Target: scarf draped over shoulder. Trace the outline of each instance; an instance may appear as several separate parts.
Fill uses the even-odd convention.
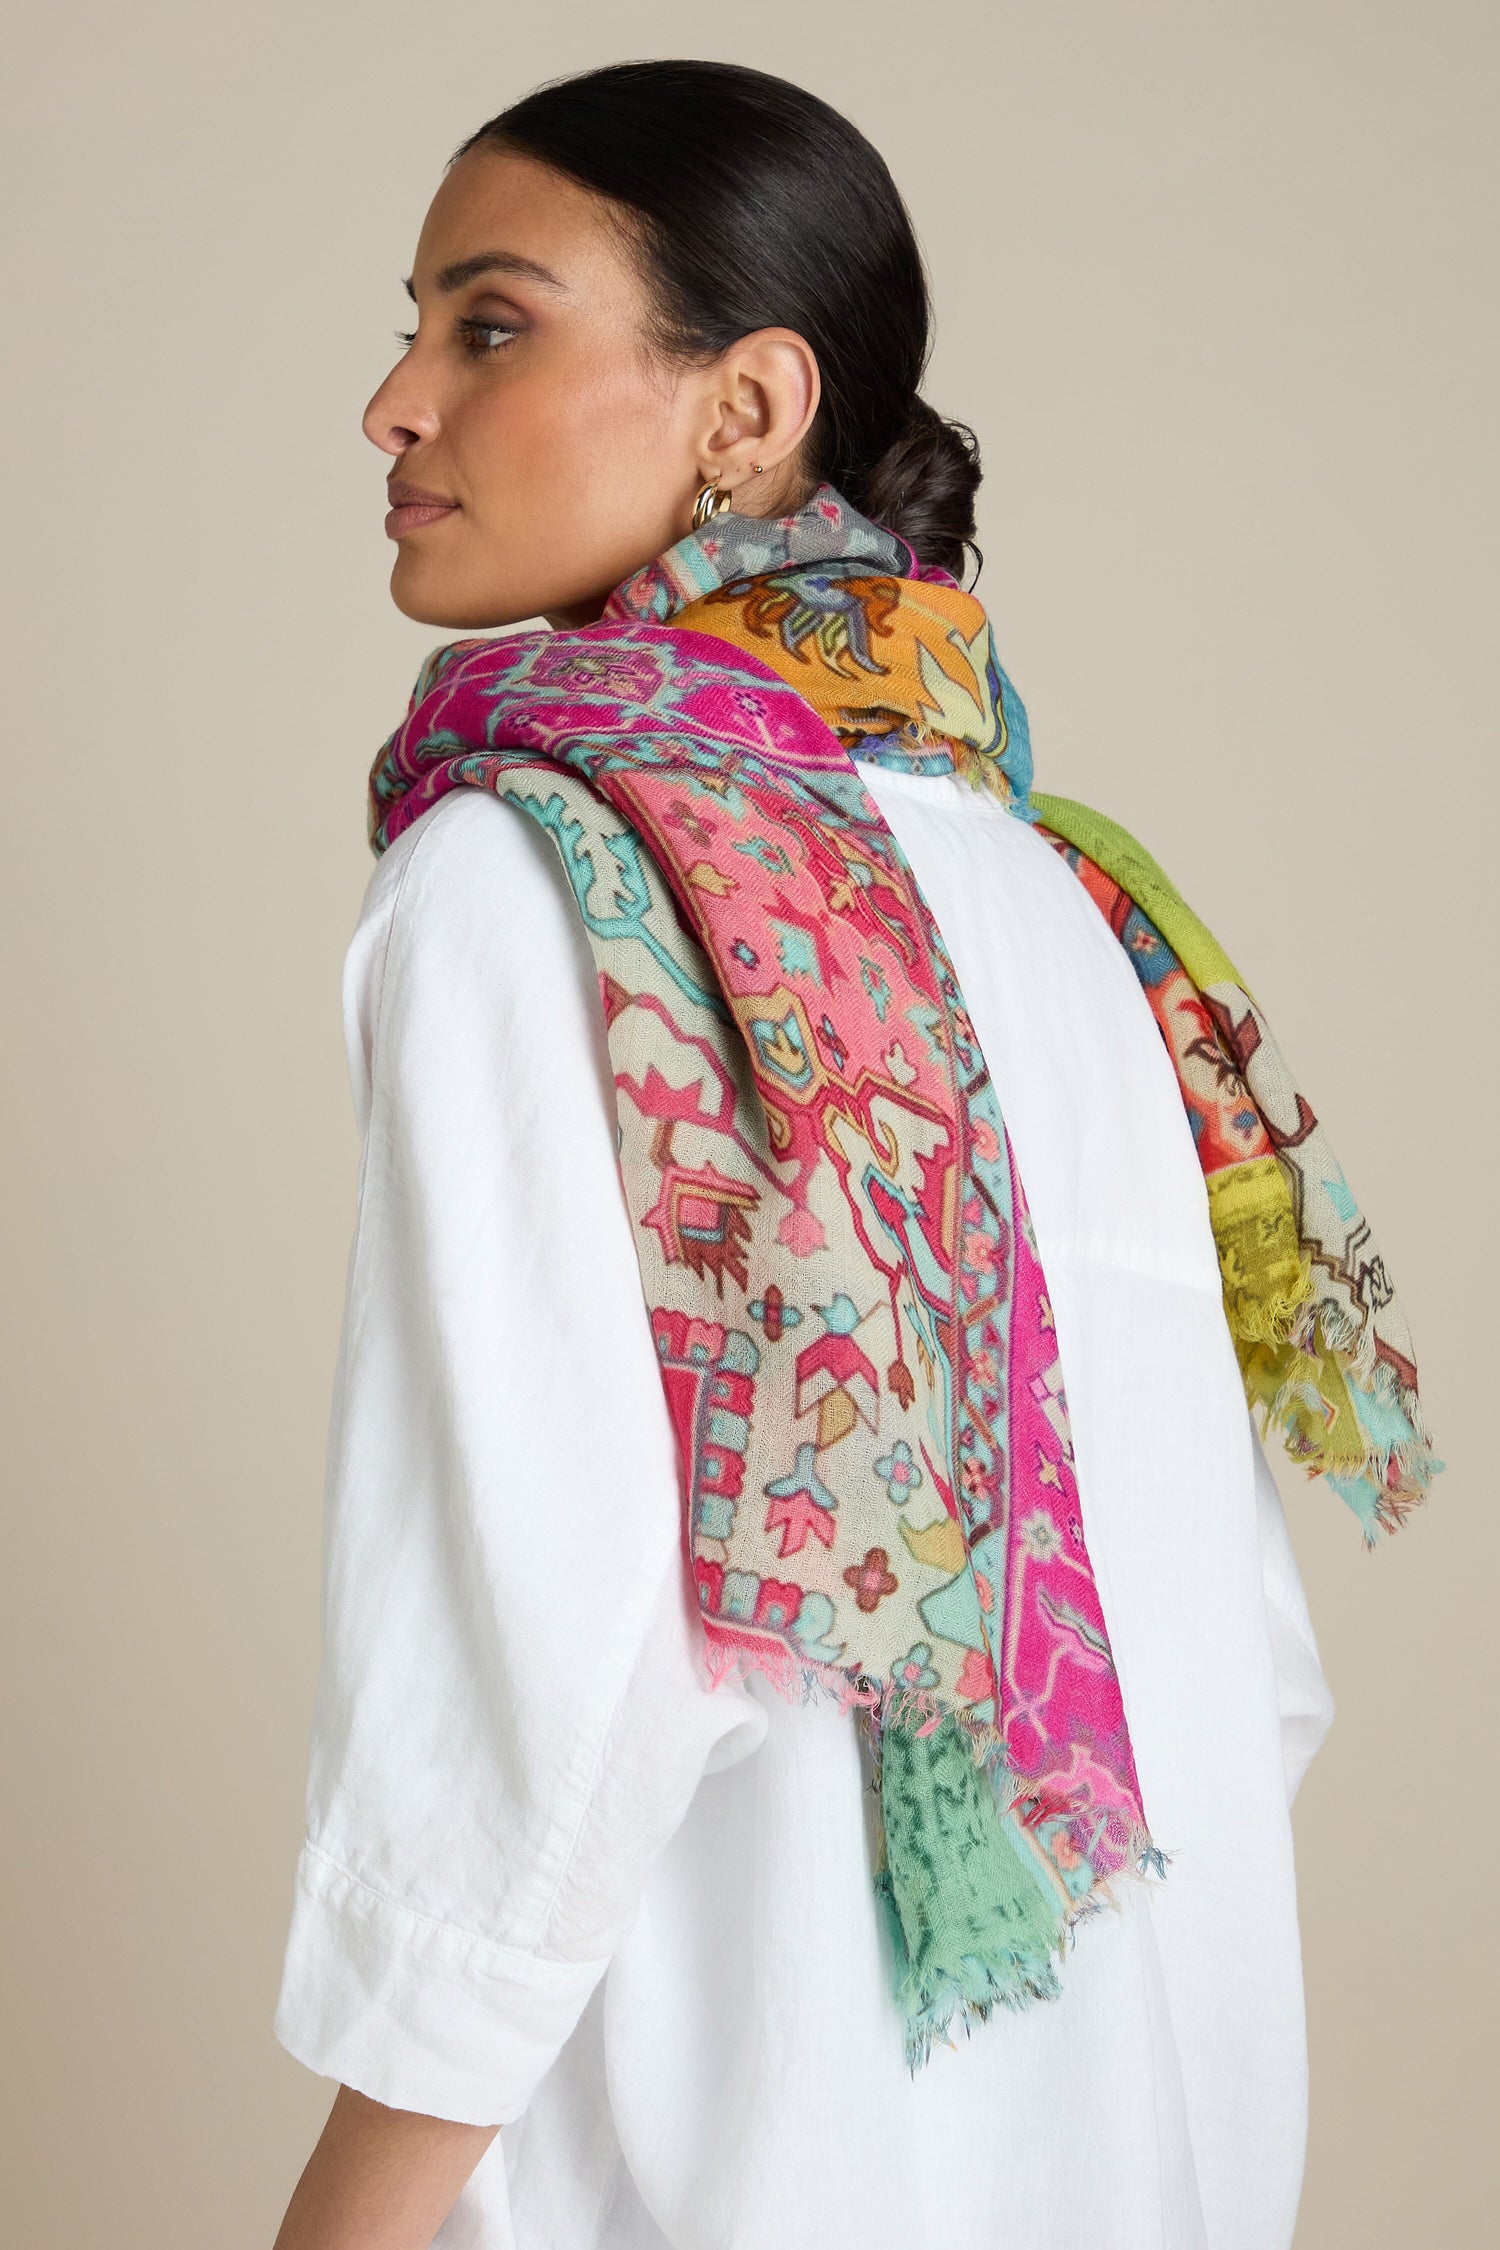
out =
[[[541,825],[556,848],[596,962],[615,1085],[618,1161],[660,1373],[680,1445],[686,1529],[713,1675],[762,1672],[788,1694],[832,1694],[866,1729],[880,1812],[875,1877],[912,2067],[957,2023],[1054,1995],[1070,1932],[1124,1876],[1159,1873],[1088,1546],[1045,1273],[1005,1122],[940,929],[854,761],[959,774],[1039,830],[1083,883],[1135,968],[1175,1069],[1200,1159],[1231,1334],[1261,1424],[1353,1507],[1368,1541],[1396,1526],[1434,1474],[1410,1339],[1367,1222],[1243,980],[1161,871],[1125,830],[1063,798],[1034,795],[1028,726],[979,603],[823,485],[798,514],[772,521],[724,513],[621,585],[594,627],[459,641],[433,652],[371,774],[371,837],[377,853],[455,786],[487,789]]]

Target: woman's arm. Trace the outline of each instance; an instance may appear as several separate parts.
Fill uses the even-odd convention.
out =
[[[684,1545],[680,1463],[616,1165],[614,1099],[597,977],[578,911],[553,842],[516,810],[474,791],[437,805],[383,860],[352,956],[347,1002],[357,1109],[365,1132],[358,1220],[330,1435],[320,1678],[310,1746],[307,1819],[274,2029],[284,2048],[345,2092],[293,2206],[282,2247],[427,2243],[451,2201],[505,2200],[494,2127],[518,2118],[564,2046],[635,1916],[653,1861],[686,1812],[707,1761],[747,1754],[765,1731],[765,1709],[735,1683],[711,1686]],[[386,2199],[409,2172],[410,2203]]]
[[[273,2250],[427,2250],[458,2194],[499,2128],[469,2125],[385,2107],[341,2085],[322,2134],[296,2187]]]

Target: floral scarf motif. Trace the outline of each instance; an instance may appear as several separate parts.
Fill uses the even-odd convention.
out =
[[[1123,939],[1158,1015],[1199,1134],[1230,1314],[1250,1394],[1371,1521],[1394,1522],[1430,1472],[1409,1346],[1363,1223],[1240,982],[1137,846],[1062,800],[1032,800],[1027,726],[977,603],[824,486],[799,514],[773,522],[723,514],[620,587],[595,627],[456,642],[433,653],[371,775],[371,838],[377,852],[454,786],[487,788],[541,824],[558,851],[596,960],[615,1082],[618,1162],[664,1387],[683,1458],[688,1535],[714,1675],[760,1670],[786,1692],[829,1692],[860,1713],[872,1751],[881,1818],[877,1875],[913,2068],[955,2023],[1053,1994],[1070,1927],[1108,1897],[1112,1877],[1162,1867],[1147,1830],[1115,1667],[1088,1557],[1046,1281],[1000,1109],[939,929],[853,758],[964,774],[1050,833]]]

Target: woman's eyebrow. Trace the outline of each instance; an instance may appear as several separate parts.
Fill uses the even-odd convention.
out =
[[[454,293],[485,273],[497,271],[522,275],[557,289],[564,289],[566,285],[546,267],[519,254],[501,250],[491,250],[450,264],[439,270],[435,278],[436,288],[443,294]],[[412,277],[404,277],[403,287],[415,303],[416,296]]]

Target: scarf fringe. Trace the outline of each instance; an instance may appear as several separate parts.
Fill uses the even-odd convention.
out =
[[[1265,1433],[1278,1433],[1290,1458],[1313,1476],[1321,1475],[1357,1517],[1367,1550],[1400,1528],[1413,1508],[1423,1502],[1444,1465],[1435,1453],[1417,1391],[1378,1356],[1368,1327],[1354,1322],[1326,1298],[1306,1305],[1288,1336],[1271,1349],[1269,1366],[1256,1367],[1255,1339],[1248,1338],[1240,1359],[1253,1400],[1261,1406]],[[1341,1413],[1353,1417],[1361,1442],[1358,1449],[1333,1442]]]
[[[896,1967],[895,1996],[905,2018],[905,2053],[912,2077],[928,2063],[936,2045],[956,2049],[959,2032],[966,2038],[999,2007],[1015,2013],[1060,1997],[1064,1967],[1077,1941],[1078,1928],[1103,1913],[1123,1910],[1122,1885],[1164,1879],[1170,1860],[1140,1823],[1135,1823],[1124,1863],[1107,1874],[1096,1873],[1086,1889],[1068,1897],[1054,1890],[1039,1928],[1034,1923],[1027,1942],[991,1941],[919,1968],[912,1963],[891,1868],[883,1865],[875,1874],[875,1890]],[[1012,1784],[1000,1807],[1007,1837],[1020,1865],[1036,1861],[1020,1808],[1028,1794],[1024,1779],[992,1772],[991,1779]]]
[[[897,2000],[905,2015],[905,2058],[912,2077],[927,2064],[936,2044],[956,2049],[958,2030],[967,2038],[1000,2006],[1016,2013],[1038,2002],[1057,1999],[1061,1992],[1059,1965],[1069,1947],[1072,1927],[1095,1908],[1085,1904],[1070,1917],[1059,1915],[1053,1955],[966,1956],[957,1971],[947,1970],[925,1979],[906,1977],[897,1989]],[[905,1948],[899,1912],[889,1872],[881,1869],[875,1876],[875,1890],[891,1947],[899,1961]]]
[[[1232,1290],[1226,1283],[1223,1293],[1224,1308],[1232,1335],[1248,1344],[1262,1343],[1275,1347],[1286,1344],[1305,1319],[1312,1290],[1311,1257],[1304,1256],[1290,1289],[1259,1296],[1244,1288]]]
[[[761,1676],[789,1702],[829,1701],[843,1711],[858,1710],[871,1750],[882,1837],[873,1886],[893,1958],[895,1998],[905,2020],[905,2058],[913,2075],[927,2063],[936,2044],[953,2046],[1000,2007],[1016,2011],[1060,1996],[1060,1974],[1081,1924],[1104,1910],[1120,1911],[1119,1882],[1164,1878],[1169,1860],[1137,1818],[1113,1846],[1121,1861],[1106,1874],[1079,1859],[1085,1881],[1072,1893],[1038,1833],[1038,1783],[1010,1768],[997,1726],[967,1709],[945,1709],[931,1691],[842,1671],[835,1665],[797,1655],[782,1641],[723,1628],[716,1619],[706,1625],[706,1663],[714,1686]],[[983,1797],[957,1807],[955,1823],[971,1853],[954,1852],[953,1837],[930,1828],[927,1805],[904,1793],[900,1805],[887,1805],[885,1784],[893,1737],[900,1734],[903,1761],[940,1758],[943,1742],[959,1738],[975,1772],[984,1778],[996,1819],[973,1821]],[[982,1931],[985,1907],[996,1897],[1008,1902]],[[934,1803],[950,1803],[952,1775],[933,1790]]]
[[[755,1675],[764,1678],[786,1702],[806,1704],[833,1701],[843,1714],[852,1709],[869,1710],[875,1706],[882,1690],[864,1674],[851,1675],[836,1665],[796,1654],[783,1640],[735,1632],[716,1619],[705,1619],[705,1660],[712,1687],[743,1686]]]
[[[1015,2013],[1062,1996],[1061,1971],[1074,1947],[1079,1927],[1101,1913],[1123,1910],[1119,1884],[1161,1880],[1172,1861],[1141,1828],[1128,1864],[1108,1876],[1097,1876],[1089,1891],[1059,1910],[1046,1951],[994,1950],[965,1955],[959,1963],[919,1977],[908,1970],[898,1983],[896,1997],[905,2017],[905,2054],[912,2077],[927,2064],[936,2045],[956,2050],[958,2032],[967,2038],[1000,2007]],[[890,1945],[898,1963],[905,1957],[904,1935],[889,1869],[881,1868],[873,1883]]]

